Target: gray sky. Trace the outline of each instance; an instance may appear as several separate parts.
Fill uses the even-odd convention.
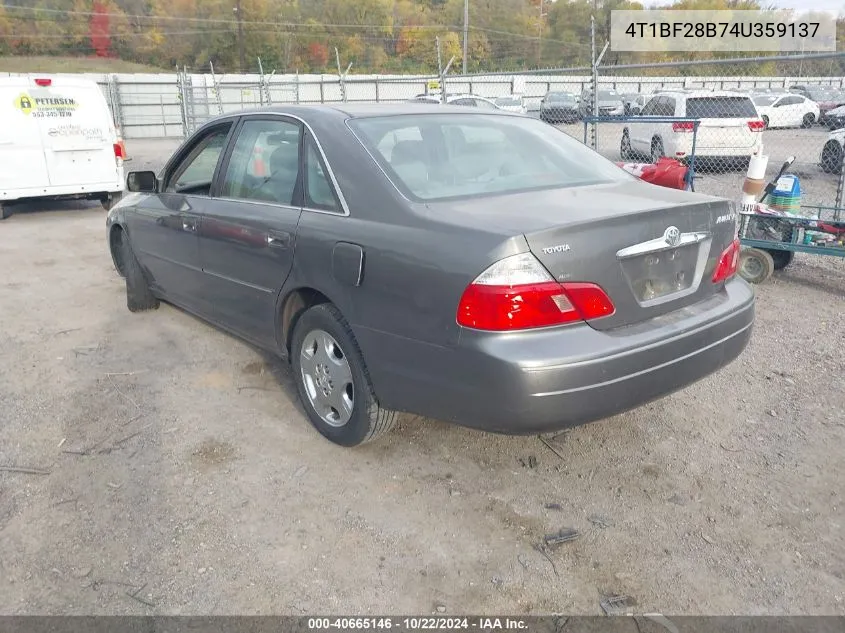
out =
[[[811,7],[815,10],[824,10],[838,13],[845,8],[845,0],[769,0],[769,2],[764,1],[761,4],[765,5],[771,3],[779,8],[808,9]],[[664,5],[672,5],[672,0],[641,0],[646,8],[655,8]]]

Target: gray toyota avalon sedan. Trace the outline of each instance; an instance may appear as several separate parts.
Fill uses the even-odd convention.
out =
[[[728,200],[645,184],[559,130],[524,116],[439,105],[282,106],[221,116],[205,124],[179,148],[160,173],[132,172],[127,179],[130,193],[108,213],[107,240],[116,267],[125,279],[129,310],[155,309],[163,299],[289,361],[306,413],[318,431],[337,444],[353,446],[380,436],[402,410],[489,431],[518,434],[554,431],[616,414],[678,390],[735,360],[748,343],[754,319],[754,294],[737,275],[736,210]]]

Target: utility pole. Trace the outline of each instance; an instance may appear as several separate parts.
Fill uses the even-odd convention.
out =
[[[243,25],[241,5],[241,0],[236,0],[236,7],[232,10],[235,12],[237,21],[237,34],[239,54],[240,72],[245,72],[246,66],[245,52],[243,32]]]
[[[542,40],[544,21],[544,19],[548,13],[544,13],[544,0],[540,0],[539,5],[538,35],[538,67],[542,67]]]
[[[463,74],[467,75],[468,46],[469,15],[469,0],[464,0],[463,32]]]

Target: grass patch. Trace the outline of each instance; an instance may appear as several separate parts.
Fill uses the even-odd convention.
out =
[[[32,73],[36,72],[51,73],[150,73],[173,72],[154,67],[118,59],[112,59],[92,57],[61,57],[39,56],[0,56],[0,73]]]

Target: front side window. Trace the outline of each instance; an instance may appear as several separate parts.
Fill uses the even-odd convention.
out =
[[[301,132],[299,123],[278,119],[246,120],[237,137],[223,182],[220,195],[227,198],[262,201],[286,205],[292,205],[299,174],[299,153]]]
[[[658,105],[660,97],[654,97],[647,102],[643,108],[641,114],[644,115],[655,115],[655,111]]]
[[[175,168],[168,180],[165,191],[190,193],[194,195],[209,195],[214,174],[221,154],[224,148],[232,123],[227,123],[211,130],[199,140],[179,164]]]
[[[614,164],[569,136],[534,119],[478,114],[445,114],[407,115],[353,119],[349,125],[398,189],[411,199],[431,201],[453,198],[480,196],[624,181],[632,178]]]

